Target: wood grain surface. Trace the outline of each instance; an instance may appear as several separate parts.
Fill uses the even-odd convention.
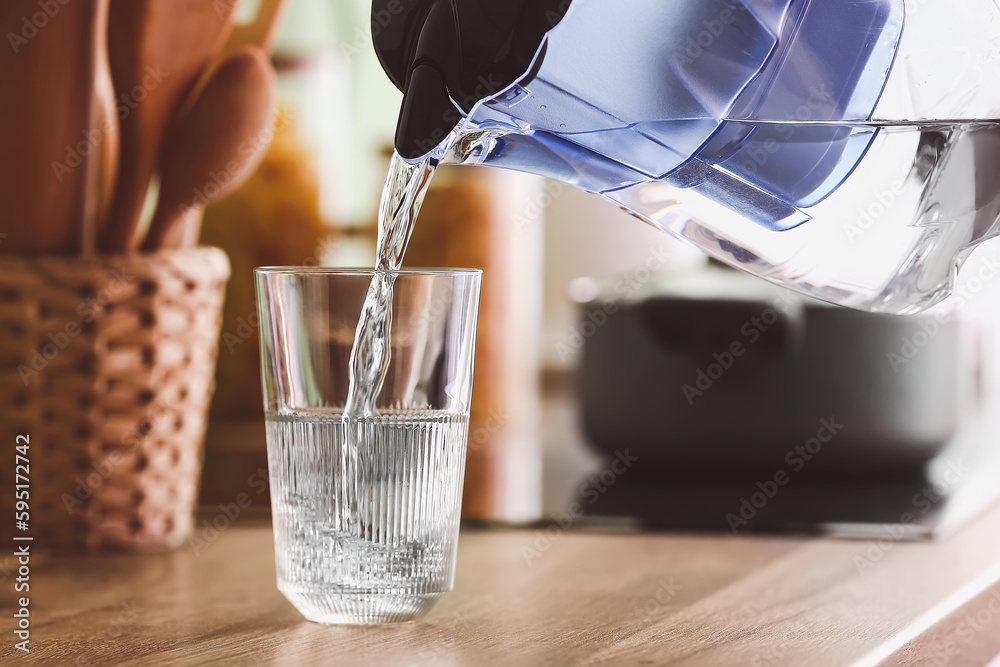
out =
[[[883,543],[877,560],[869,542],[806,539],[597,533],[558,529],[462,532],[456,590],[423,622],[399,626],[359,628],[321,626],[305,622],[275,588],[271,533],[266,523],[244,517],[214,538],[165,555],[96,555],[72,558],[37,554],[31,561],[31,655],[16,654],[12,640],[13,580],[10,557],[5,560],[1,659],[4,664],[269,665],[476,665],[826,665],[875,664],[980,665],[1000,652],[1000,615],[989,608],[1000,573],[1000,508],[947,541],[936,543]],[[957,627],[971,612],[980,628],[969,632]],[[959,652],[946,656],[943,646],[953,637]],[[859,558],[872,562],[859,573]]]

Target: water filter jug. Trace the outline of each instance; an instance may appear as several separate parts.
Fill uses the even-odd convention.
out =
[[[388,75],[405,94],[395,143],[406,160],[495,166],[545,175],[599,195],[724,262],[807,295],[859,309],[899,313],[919,311],[946,297],[961,263],[977,245],[996,234],[1000,212],[1000,30],[1000,8],[991,0],[408,0],[374,0],[372,20],[375,48]]]

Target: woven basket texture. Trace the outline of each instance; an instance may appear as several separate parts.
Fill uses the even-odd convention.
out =
[[[27,531],[37,548],[161,550],[181,545],[191,532],[199,482],[207,410],[211,397],[225,287],[230,270],[226,255],[216,248],[198,248],[141,255],[94,258],[0,258],[0,444],[0,512],[14,534],[15,490],[17,472],[30,478],[29,522]],[[15,469],[15,442],[19,435],[29,436],[29,469]]]

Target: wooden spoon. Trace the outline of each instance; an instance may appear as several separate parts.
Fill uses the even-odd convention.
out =
[[[74,254],[81,251],[84,228],[92,227],[95,208],[88,183],[104,140],[93,116],[94,91],[109,0],[80,0],[67,4],[58,2],[50,16],[36,0],[0,0],[0,34],[5,35],[0,61],[0,199],[4,207],[0,252],[7,254]]]
[[[285,0],[260,0],[254,18],[245,23],[238,23],[233,26],[227,40],[217,53],[210,64],[204,68],[197,83],[193,87],[184,106],[188,112],[220,64],[239,51],[249,46],[257,46],[267,53],[272,52]]]
[[[235,53],[219,67],[190,111],[168,133],[162,156],[160,197],[143,249],[147,251],[188,246],[196,244],[202,211],[207,204],[228,194],[244,183],[260,163],[272,138],[276,101],[275,73],[264,51],[254,46]]]
[[[189,94],[198,77],[227,39],[231,28],[236,2],[216,0],[112,0],[109,30],[111,66],[121,118],[121,147],[120,176],[110,218],[102,236],[101,249],[111,252],[132,251],[138,246],[137,230],[151,180],[158,162],[163,134],[175,112]]]

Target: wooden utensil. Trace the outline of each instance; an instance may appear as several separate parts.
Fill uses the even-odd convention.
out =
[[[121,150],[120,173],[112,212],[102,238],[102,249],[109,252],[132,251],[138,246],[137,230],[151,180],[158,162],[163,134],[179,105],[185,100],[200,74],[225,42],[231,27],[236,3],[216,0],[112,0],[109,27],[111,66],[121,117]]]
[[[276,90],[275,73],[264,51],[250,46],[234,54],[219,67],[188,114],[168,131],[161,161],[161,185],[159,201],[143,249],[147,251],[195,245],[202,212],[207,204],[228,194],[244,183],[262,160],[272,137],[272,122],[276,106]]]
[[[237,24],[234,28],[222,51],[216,59],[216,64],[220,63],[236,52],[247,46],[258,46],[268,54],[272,51],[279,21],[285,0],[260,0],[255,17],[250,22]]]
[[[90,256],[96,253],[99,235],[110,214],[117,177],[120,145],[119,121],[116,108],[114,86],[111,76],[107,35],[108,11],[106,7],[100,18],[97,47],[94,98],[92,102],[93,125],[102,135],[100,149],[96,154],[94,169],[88,172],[87,197],[84,207],[85,213],[82,242],[83,256]]]
[[[103,142],[93,114],[94,89],[109,0],[81,0],[67,4],[57,3],[51,14],[44,11],[36,0],[3,0],[0,4],[0,29],[7,43],[0,51],[0,201],[4,207],[0,252],[7,254],[77,254],[82,248],[83,228],[92,228],[96,209],[91,203],[94,192],[87,187]]]
[[[267,54],[272,52],[279,22],[285,0],[260,0],[254,18],[245,23],[238,23],[234,25],[225,43],[199,77],[198,81],[192,89],[184,106],[185,111],[189,111],[221,63],[245,47],[252,46],[260,47]]]

